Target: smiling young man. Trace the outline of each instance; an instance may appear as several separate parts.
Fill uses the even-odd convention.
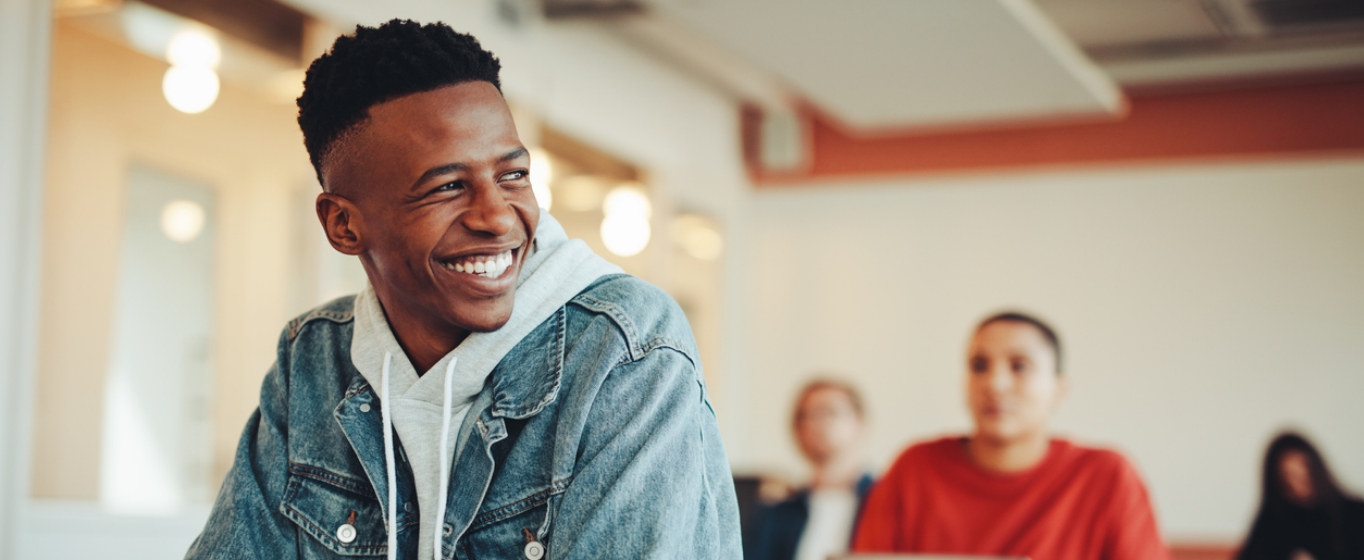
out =
[[[970,437],[949,437],[915,445],[904,452],[868,497],[853,547],[860,552],[905,552],[1015,556],[1035,559],[1168,560],[1170,556],[1161,539],[1144,485],[1134,468],[1119,453],[1083,447],[1049,435],[1047,422],[1067,391],[1067,380],[1062,376],[1060,342],[1054,330],[1039,319],[1020,313],[1004,313],[987,318],[976,327],[967,356],[967,396],[976,429]]]
[[[317,213],[333,248],[360,258],[370,282],[361,294],[336,300],[291,321],[281,336],[276,364],[265,377],[258,411],[249,420],[207,526],[189,551],[188,558],[332,558],[364,556],[428,560],[436,558],[739,558],[738,516],[732,482],[689,328],[678,306],[664,293],[604,262],[539,209],[529,182],[529,160],[499,89],[499,62],[471,37],[445,27],[397,20],[341,38],[308,69],[298,120],[324,191],[317,199]]]

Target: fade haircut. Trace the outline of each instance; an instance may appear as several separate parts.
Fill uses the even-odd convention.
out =
[[[467,82],[485,81],[500,89],[500,62],[493,54],[483,49],[473,36],[455,31],[443,22],[423,25],[409,20],[394,19],[377,27],[357,26],[354,34],[339,37],[328,52],[312,62],[306,74],[303,93],[298,99],[298,121],[311,162],[321,183],[322,162],[339,140],[369,118],[369,107],[404,96]]]
[[[1051,348],[1055,358],[1056,374],[1060,375],[1063,370],[1062,365],[1062,349],[1060,340],[1054,329],[1042,320],[1031,315],[1016,311],[1006,311],[989,316],[981,321],[972,334],[978,334],[986,327],[997,322],[1010,322],[1027,324],[1037,329],[1043,336]]]

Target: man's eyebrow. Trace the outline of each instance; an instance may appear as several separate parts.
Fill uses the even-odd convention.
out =
[[[431,168],[426,171],[416,180],[412,186],[412,190],[417,190],[423,184],[433,177],[464,170],[468,168],[467,164],[461,163],[452,163]]]
[[[422,174],[413,184],[412,189],[416,190],[424,183],[433,177],[454,172],[466,170],[469,165],[462,163],[452,163],[431,168]],[[527,156],[529,151],[523,146],[505,154],[498,159],[499,163],[505,162]]]

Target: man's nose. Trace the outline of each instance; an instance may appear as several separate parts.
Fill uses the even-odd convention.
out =
[[[502,236],[510,232],[516,225],[517,218],[514,210],[507,200],[501,188],[496,183],[489,185],[480,185],[475,188],[469,208],[464,212],[460,218],[462,225],[473,231],[485,233],[494,236]]]
[[[1003,393],[1008,391],[1012,384],[1013,379],[1010,370],[1005,366],[999,366],[989,369],[987,383],[990,390],[996,393]]]

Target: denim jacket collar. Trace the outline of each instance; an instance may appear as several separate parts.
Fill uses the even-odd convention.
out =
[[[490,375],[492,402],[487,410],[492,417],[522,419],[533,416],[556,399],[560,385],[564,362],[564,339],[566,324],[566,311],[562,307],[549,318],[554,326],[543,336],[539,330],[529,335],[509,353]]]

